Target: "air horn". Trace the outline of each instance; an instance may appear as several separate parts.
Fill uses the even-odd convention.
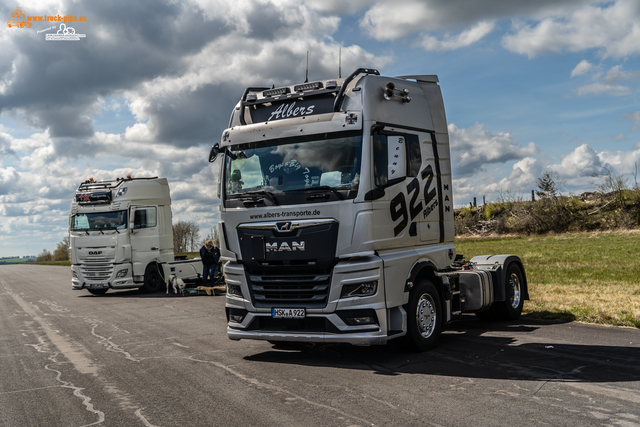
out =
[[[401,99],[403,103],[407,103],[411,101],[411,97],[409,95],[409,91],[406,89],[400,90],[395,88],[394,83],[390,82],[386,84],[384,92],[384,98],[387,100],[392,100],[393,98],[397,98]]]

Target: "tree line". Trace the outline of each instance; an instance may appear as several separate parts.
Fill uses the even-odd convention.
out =
[[[472,206],[455,210],[455,227],[456,235],[516,234],[523,235],[555,233],[614,230],[619,229],[636,229],[640,227],[640,185],[637,178],[637,173],[633,173],[633,181],[621,175],[616,175],[604,167],[601,173],[591,175],[597,179],[592,191],[576,195],[570,193],[556,174],[546,171],[537,179],[536,200],[529,200],[505,193],[495,202],[476,207]]]

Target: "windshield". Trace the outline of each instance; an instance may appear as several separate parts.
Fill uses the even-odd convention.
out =
[[[226,159],[225,184],[226,194],[229,199],[255,193],[268,193],[277,195],[326,189],[328,191],[344,190],[348,191],[357,190],[359,185],[362,144],[362,135],[358,132],[344,132],[336,134],[315,135],[308,137],[272,140],[265,143],[250,143],[231,146]]]
[[[127,225],[127,213],[126,209],[121,211],[103,212],[98,213],[76,214],[71,217],[71,230],[93,230],[116,229],[125,229]]]

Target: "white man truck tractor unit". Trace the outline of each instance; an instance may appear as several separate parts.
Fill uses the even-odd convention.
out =
[[[519,257],[512,255],[477,256],[465,263],[456,256],[449,138],[442,96],[436,75],[382,77],[376,69],[359,68],[348,77],[281,87],[249,87],[232,113],[229,126],[222,134],[221,143],[211,147],[210,162],[221,156],[220,169],[221,250],[227,287],[226,309],[228,337],[233,340],[248,339],[364,345],[385,344],[388,340],[403,337],[420,351],[434,347],[443,327],[464,313],[474,313],[483,318],[517,319],[528,296],[525,269]]]
[[[201,277],[202,263],[200,259],[176,261],[174,256],[171,205],[169,186],[166,178],[133,178],[129,177],[114,180],[96,181],[91,179],[81,183],[72,200],[69,220],[70,256],[72,275],[72,290],[86,289],[93,294],[102,295],[110,289],[122,289],[139,288],[147,292],[155,292],[163,289],[169,277],[173,275],[185,281],[197,281]]]

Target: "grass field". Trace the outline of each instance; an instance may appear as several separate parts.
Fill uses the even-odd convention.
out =
[[[565,234],[550,236],[501,237],[489,238],[456,238],[457,253],[464,255],[467,260],[477,255],[500,254],[514,254],[520,256],[524,263],[529,286],[530,300],[525,302],[524,311],[527,315],[541,318],[571,320],[640,328],[640,229],[635,231]]]

